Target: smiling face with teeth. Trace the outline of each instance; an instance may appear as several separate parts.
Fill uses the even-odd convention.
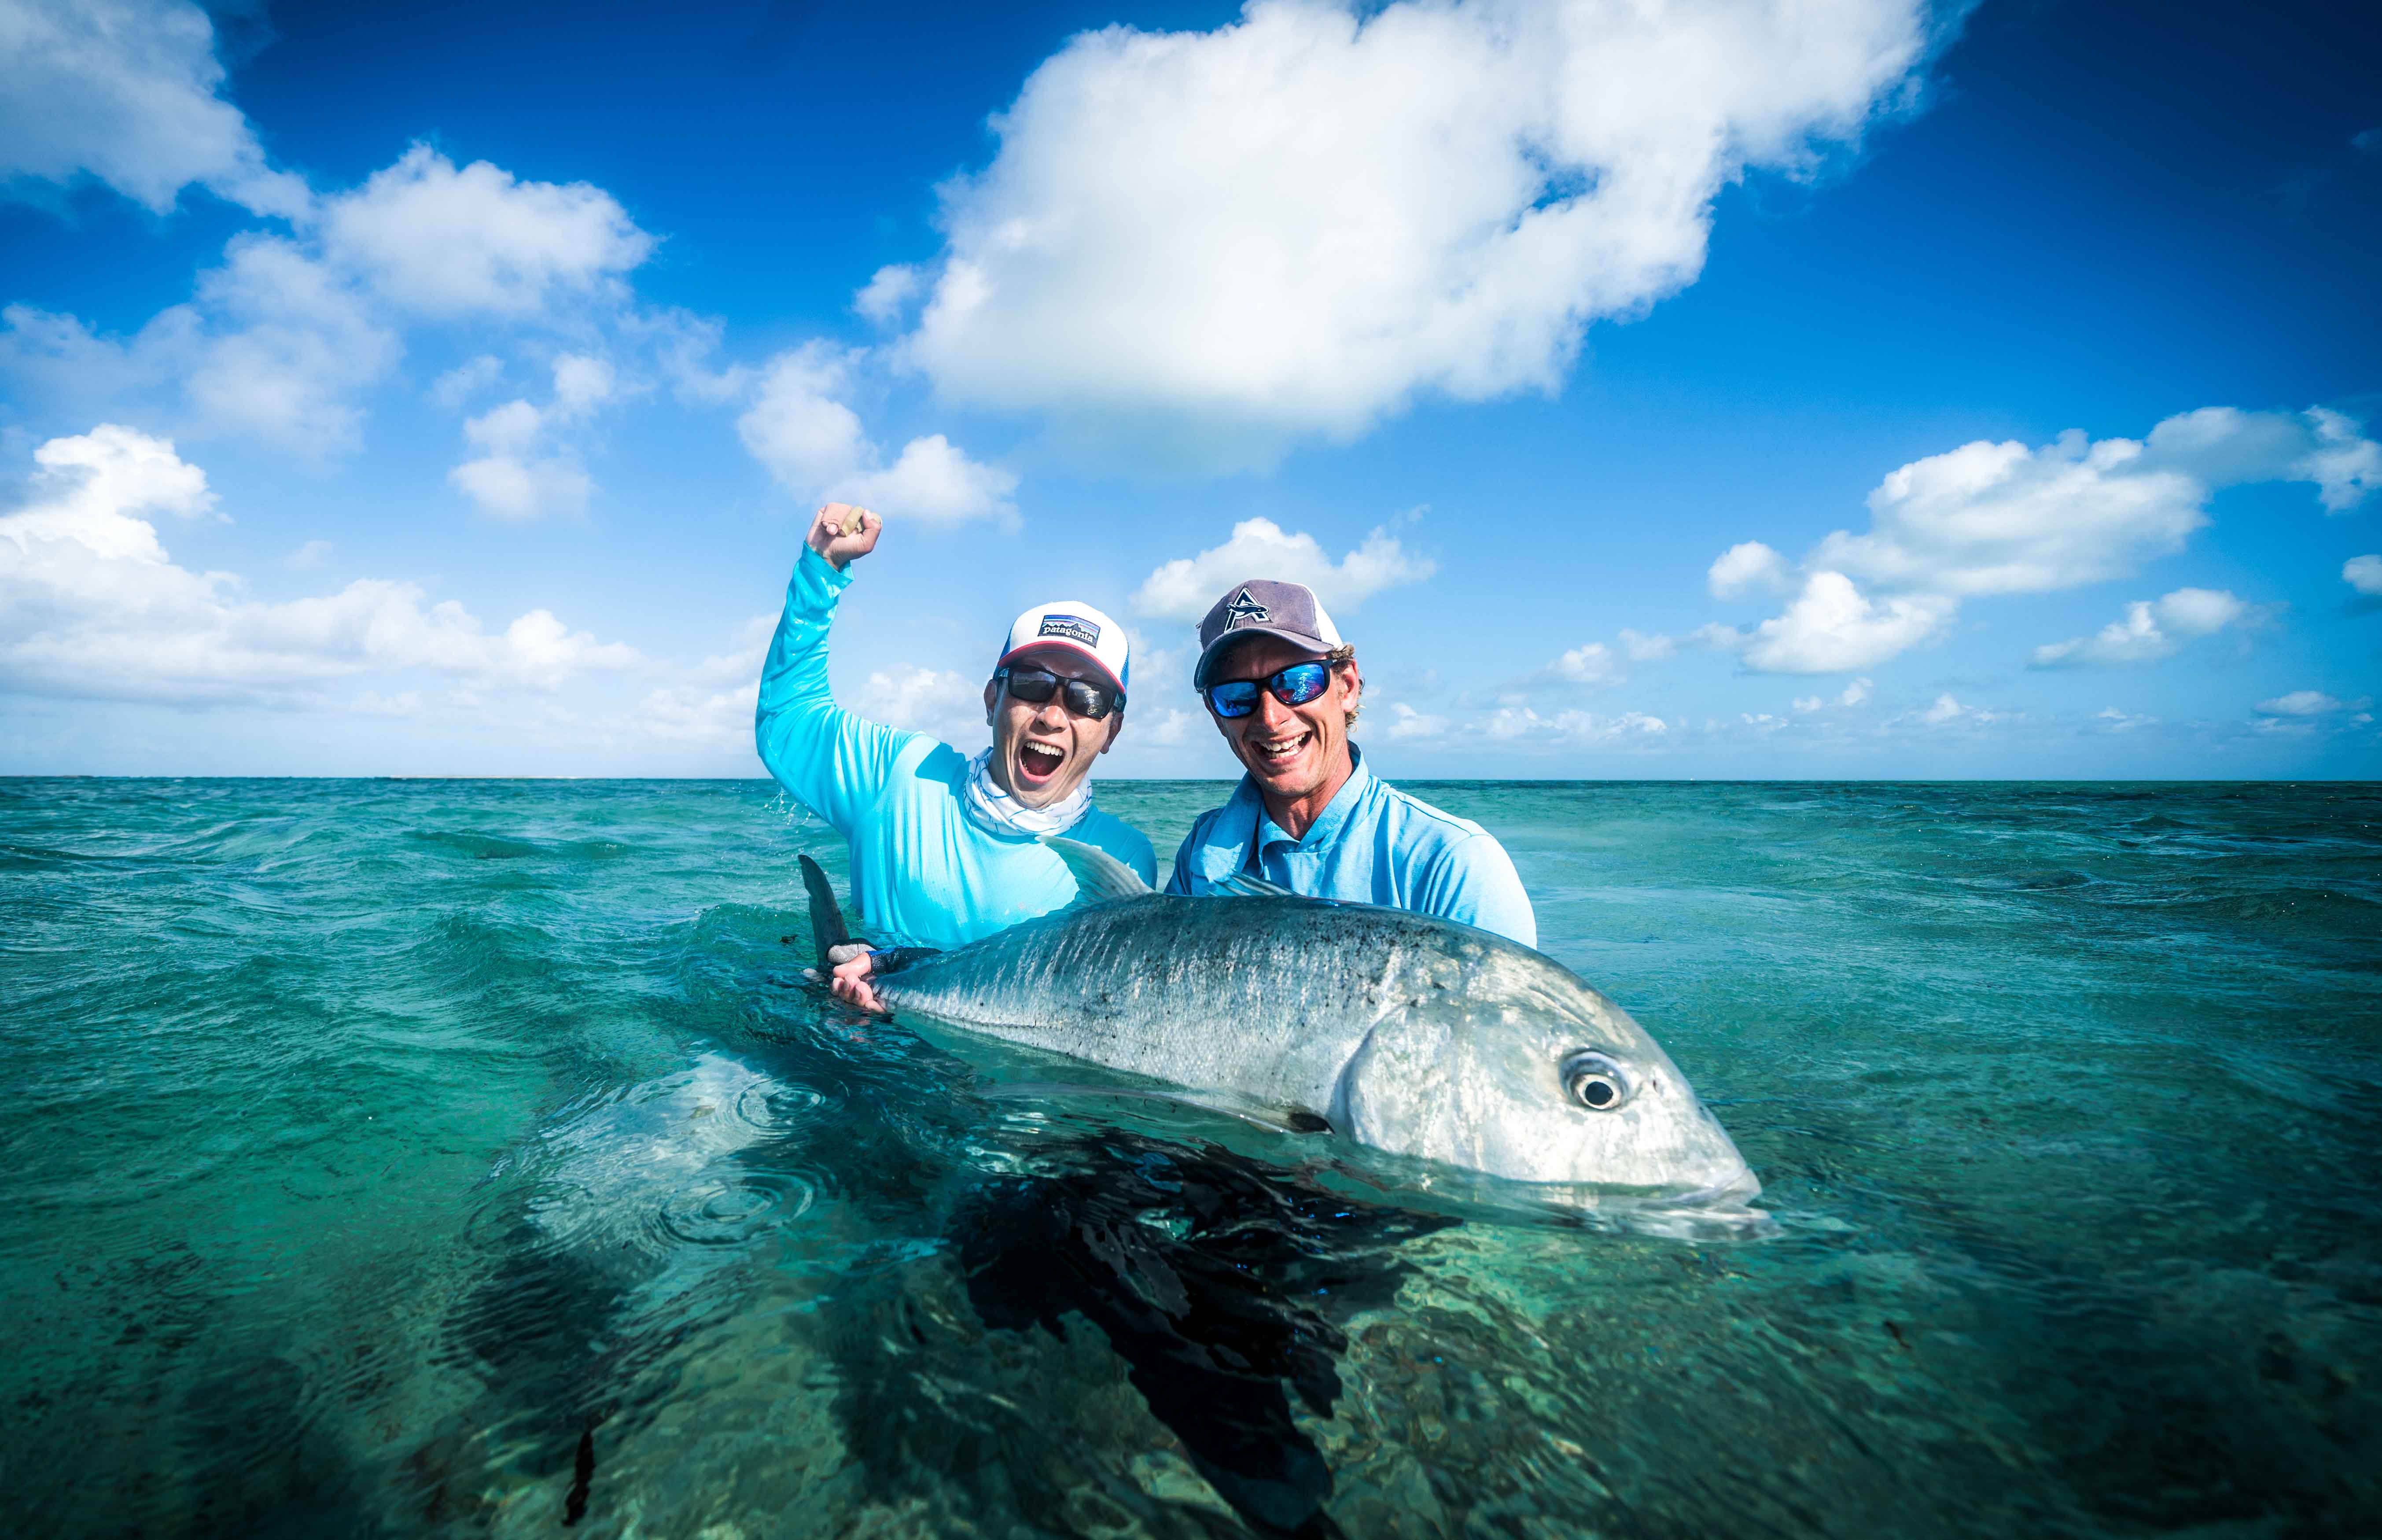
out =
[[[994,742],[989,770],[1007,793],[1027,807],[1044,807],[1067,797],[1085,780],[1097,758],[1110,749],[1123,724],[1124,709],[1121,705],[1099,721],[1075,715],[1065,708],[1063,688],[1038,705],[1015,698],[997,679],[987,684],[983,698]],[[1114,688],[1114,682],[1079,651],[1055,647],[1031,648],[1008,657],[1008,667],[1043,669],[1064,679],[1081,679]]]
[[[1347,717],[1358,702],[1362,685],[1357,663],[1351,658],[1332,667],[1330,686],[1316,699],[1297,707],[1285,706],[1267,689],[1259,690],[1256,708],[1244,717],[1210,717],[1257,784],[1271,819],[1295,838],[1302,836],[1354,770],[1347,740]],[[1291,665],[1317,659],[1319,654],[1279,637],[1259,634],[1236,644],[1218,659],[1210,682],[1265,678]]]

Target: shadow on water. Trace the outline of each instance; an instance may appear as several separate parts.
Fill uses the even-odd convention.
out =
[[[841,1253],[806,1310],[782,1328],[831,1369],[839,1437],[868,1497],[893,1509],[915,1503],[921,1472],[937,1472],[939,1508],[989,1504],[1057,1534],[1085,1531],[1082,1452],[1039,1435],[1084,1410],[1086,1388],[1117,1377],[1084,1361],[1085,1350],[1111,1352],[1160,1447],[1170,1434],[1192,1471],[1256,1534],[1320,1536],[1340,1533],[1323,1511],[1333,1477],[1295,1414],[1332,1415],[1349,1316],[1388,1305],[1409,1273],[1395,1248],[1456,1221],[1359,1201],[1218,1146],[1064,1118],[1000,1115],[942,1079],[953,1067],[923,1052],[892,1086],[882,1036],[836,1048],[832,1022],[808,1044],[780,1044],[766,1073],[742,1060],[708,1054],[692,1070],[583,1105],[558,1118],[489,1209],[479,1235],[496,1261],[441,1331],[449,1362],[482,1384],[485,1394],[413,1454],[401,1481],[423,1520],[473,1529],[496,1517],[473,1493],[492,1485],[536,1488],[557,1522],[612,1534],[620,1517],[606,1490],[607,1450],[646,1437],[712,1337],[767,1285],[750,1251],[773,1223],[747,1195],[800,1188],[803,1208],[825,1197],[872,1238]],[[1109,1497],[1167,1534],[1201,1508],[1117,1485]],[[1050,1349],[1071,1365],[1022,1385],[1010,1371]],[[825,1116],[882,1097],[889,1110]],[[1021,1394],[1058,1402],[1039,1416]],[[1235,1528],[1216,1512],[1191,1523]]]
[[[1211,1146],[1187,1150],[1111,1128],[1042,1152],[1036,1173],[992,1179],[971,1191],[956,1208],[947,1232],[965,1276],[966,1298],[988,1328],[1066,1335],[1077,1318],[1097,1327],[1122,1359],[1152,1415],[1179,1439],[1194,1468],[1260,1533],[1309,1536],[1339,1534],[1320,1509],[1333,1484],[1321,1454],[1293,1420],[1292,1395],[1314,1416],[1328,1419],[1343,1389],[1336,1361],[1348,1344],[1340,1325],[1353,1312],[1387,1306],[1409,1270],[1394,1257],[1395,1245],[1454,1221],[1354,1202]]]

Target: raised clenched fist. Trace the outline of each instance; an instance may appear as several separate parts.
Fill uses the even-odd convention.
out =
[[[852,561],[873,550],[882,532],[882,518],[868,510],[841,503],[829,503],[817,511],[806,538],[810,546],[840,571]]]

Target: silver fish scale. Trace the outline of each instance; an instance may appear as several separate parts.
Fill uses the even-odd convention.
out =
[[[1482,931],[1401,910],[1289,898],[1190,898],[1148,895],[1059,912],[902,970],[880,985],[879,994],[893,1010],[1185,1086],[1234,1091],[1275,1105],[1325,1110],[1336,1079],[1375,1023],[1393,1010],[1468,994],[1467,982],[1486,971],[1508,987],[1520,980],[1550,997],[1585,989],[1551,960]]]

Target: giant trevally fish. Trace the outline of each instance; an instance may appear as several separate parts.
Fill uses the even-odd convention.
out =
[[[1359,1144],[1516,1180],[1599,1192],[1673,1202],[1737,1203],[1761,1188],[1732,1141],[1664,1051],[1622,1008],[1547,955],[1478,928],[1395,908],[1299,897],[1248,877],[1228,880],[1232,896],[1190,898],[1156,893],[1112,856],[1074,841],[1045,838],[1077,877],[1078,903],[951,952],[901,949],[881,955],[873,987],[894,1016],[942,1025],[1148,1078],[1293,1128],[1330,1128]],[[822,967],[852,944],[823,871],[802,857]]]

